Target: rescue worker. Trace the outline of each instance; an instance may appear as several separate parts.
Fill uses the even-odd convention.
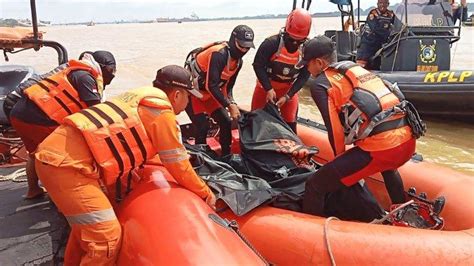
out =
[[[277,34],[269,37],[261,44],[256,53],[253,65],[257,77],[257,81],[252,100],[252,110],[263,108],[267,102],[278,103],[282,117],[296,133],[296,121],[298,106],[298,95],[296,94],[302,87],[309,77],[309,72],[304,68],[299,70],[294,67],[299,58],[299,47],[306,39],[310,31],[312,18],[307,10],[298,8],[292,11],[287,18],[285,27]]]
[[[307,66],[308,70],[314,78],[310,85],[311,95],[321,114],[328,131],[328,136],[335,158],[323,166],[312,176],[307,180],[303,206],[303,210],[308,213],[318,215],[335,215],[342,219],[369,221],[379,217],[378,207],[375,201],[365,209],[346,208],[353,203],[348,199],[338,199],[336,209],[330,209],[326,202],[328,194],[352,186],[358,186],[361,179],[380,172],[384,179],[386,188],[394,205],[405,202],[403,182],[397,169],[410,159],[415,151],[416,139],[425,133],[425,128],[419,117],[415,108],[408,102],[404,98],[398,87],[392,85],[356,64],[349,61],[344,61],[337,63],[337,56],[334,43],[328,38],[324,36],[318,36],[304,44],[302,52],[303,56],[297,67]],[[345,205],[347,213],[340,212],[338,208],[342,210]],[[346,151],[346,145],[355,145]]]
[[[71,60],[67,63],[60,66],[45,74],[34,76],[20,85],[14,93],[18,99],[11,109],[10,116],[10,121],[17,134],[22,140],[29,155],[27,162],[26,169],[28,184],[28,191],[25,198],[30,199],[42,196],[46,192],[38,183],[38,179],[34,166],[34,153],[38,145],[60,124],[65,117],[84,108],[100,103],[104,87],[110,83],[114,77],[116,69],[116,62],[114,56],[109,51],[83,52],[78,60]]]
[[[65,216],[71,228],[71,232],[65,254],[65,265],[113,265],[117,257],[121,241],[121,227],[112,207],[113,198],[119,199],[123,194],[122,184],[127,184],[132,170],[140,166],[153,157],[154,162],[164,165],[177,182],[203,199],[212,207],[215,203],[215,196],[195,172],[189,161],[187,152],[182,143],[180,130],[176,117],[187,106],[190,93],[197,97],[201,97],[199,91],[194,89],[191,74],[183,67],[172,65],[158,70],[152,87],[144,87],[128,91],[111,100],[83,110],[67,117],[59,127],[39,145],[36,154],[36,168],[41,181],[46,188],[53,201]],[[105,188],[107,196],[102,189],[101,185]]]
[[[456,0],[452,0],[448,1],[450,2],[452,10],[452,20],[454,25],[456,24],[457,20],[460,20],[461,23],[466,21],[468,17],[468,10],[467,1],[465,0],[461,0],[460,3],[456,3]]]
[[[378,0],[377,4],[377,8],[372,9],[369,13],[364,26],[362,30],[362,34],[359,46],[357,52],[357,63],[363,67],[369,69],[378,69],[380,64],[377,62],[371,62],[372,58],[376,53],[388,39],[395,19],[394,12],[388,9],[390,2],[387,0]]]
[[[196,144],[206,144],[206,139],[209,128],[208,117],[216,121],[220,128],[219,140],[221,147],[221,156],[225,157],[230,154],[231,140],[231,119],[237,119],[240,115],[239,108],[233,97],[232,92],[236,79],[243,63],[242,58],[248,52],[250,48],[254,48],[254,33],[252,29],[245,25],[239,25],[234,28],[228,41],[226,42],[217,42],[195,49],[188,54],[185,65],[191,72],[196,79],[200,90],[205,96],[201,99],[191,96],[190,105],[185,109],[196,129],[195,134]]]

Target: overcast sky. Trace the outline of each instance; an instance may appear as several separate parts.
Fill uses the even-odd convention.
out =
[[[93,20],[97,22],[138,19],[142,20],[153,19],[159,17],[173,17],[178,18],[190,16],[193,11],[201,18],[234,17],[268,14],[278,14],[287,13],[291,10],[292,4],[292,0],[173,0],[82,0],[37,0],[36,2],[38,17],[41,20],[47,20],[56,23],[89,21]],[[0,0],[0,18],[31,18],[29,4],[29,0]],[[336,6],[327,0],[313,0],[312,6],[310,10],[312,13],[319,12],[336,11]],[[371,6],[375,6],[376,0],[361,0],[363,9]]]

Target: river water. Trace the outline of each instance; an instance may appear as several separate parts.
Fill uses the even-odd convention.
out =
[[[268,20],[215,21],[183,23],[121,24],[86,26],[53,26],[39,29],[46,32],[45,39],[57,41],[66,47],[70,58],[77,58],[82,51],[88,50],[93,51],[101,49],[113,52],[116,57],[118,64],[116,78],[106,90],[106,96],[111,96],[132,88],[151,84],[157,69],[168,64],[182,65],[188,52],[192,49],[210,42],[221,40],[227,40],[234,26],[245,23],[254,29],[256,47],[267,37],[276,33],[284,24],[284,19],[270,19]],[[417,148],[426,160],[447,166],[474,175],[474,125],[456,122],[427,120],[428,130],[427,135],[419,140]],[[234,96],[239,104],[249,106],[251,99],[256,78],[251,65],[256,50],[251,50],[244,58],[244,64],[234,88]],[[474,69],[474,56],[472,52],[474,41],[474,27],[463,27],[461,41],[454,45],[452,49],[453,69]],[[38,52],[28,51],[9,56],[11,62],[1,64],[22,64],[31,65],[39,72],[47,72],[57,64],[57,58],[53,49],[45,48]],[[300,116],[322,122],[319,113],[307,91],[303,90],[300,93]],[[312,34],[322,34],[326,29],[340,29],[340,18],[313,18],[313,25]]]

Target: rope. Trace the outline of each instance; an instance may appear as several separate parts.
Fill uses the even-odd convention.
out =
[[[0,164],[9,164],[13,159],[17,158],[23,161],[26,161],[27,159],[22,157],[16,154],[22,149],[23,145],[24,146],[22,141],[21,138],[17,137],[5,137],[4,135],[5,131],[0,130],[0,144],[7,146],[10,150],[5,152],[1,153],[0,154]]]
[[[22,142],[21,138],[17,137],[12,137],[14,138],[8,137],[6,137],[0,136],[0,140],[3,141],[13,142],[20,143]]]
[[[4,175],[0,175],[0,181],[6,181],[10,180],[14,182],[25,182],[27,181],[26,174],[26,169],[24,168],[20,168],[16,170],[9,174]],[[23,178],[20,177],[25,177]]]
[[[415,200],[411,200],[407,202],[402,204],[388,213],[380,219],[374,219],[374,220],[369,223],[371,224],[381,224],[385,221],[393,214],[403,208],[415,202],[413,201]]]
[[[271,265],[256,249],[244,235],[240,232],[237,222],[235,220],[231,220],[228,225],[244,242],[266,265]]]
[[[398,34],[399,34],[397,42],[397,44],[395,52],[394,59],[392,65],[391,71],[394,71],[395,63],[397,59],[398,52],[401,38],[404,31],[406,27],[404,24],[403,24]]]
[[[329,229],[329,222],[332,220],[340,220],[339,218],[332,216],[330,217],[329,217],[325,220],[324,229],[324,237],[327,250],[328,253],[331,261],[331,265],[334,266],[336,266],[335,258],[334,257],[331,246],[329,240],[329,235],[328,237]]]

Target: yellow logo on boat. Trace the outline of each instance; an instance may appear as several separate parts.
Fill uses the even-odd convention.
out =
[[[440,72],[431,72],[426,74],[424,78],[424,82],[427,83],[437,83],[444,82],[453,83],[464,82],[465,79],[473,75],[473,71],[461,71],[463,72],[455,71],[442,71]]]
[[[437,57],[436,52],[436,39],[433,44],[427,45],[423,44],[420,39],[420,60],[424,63],[429,64],[435,62]]]

